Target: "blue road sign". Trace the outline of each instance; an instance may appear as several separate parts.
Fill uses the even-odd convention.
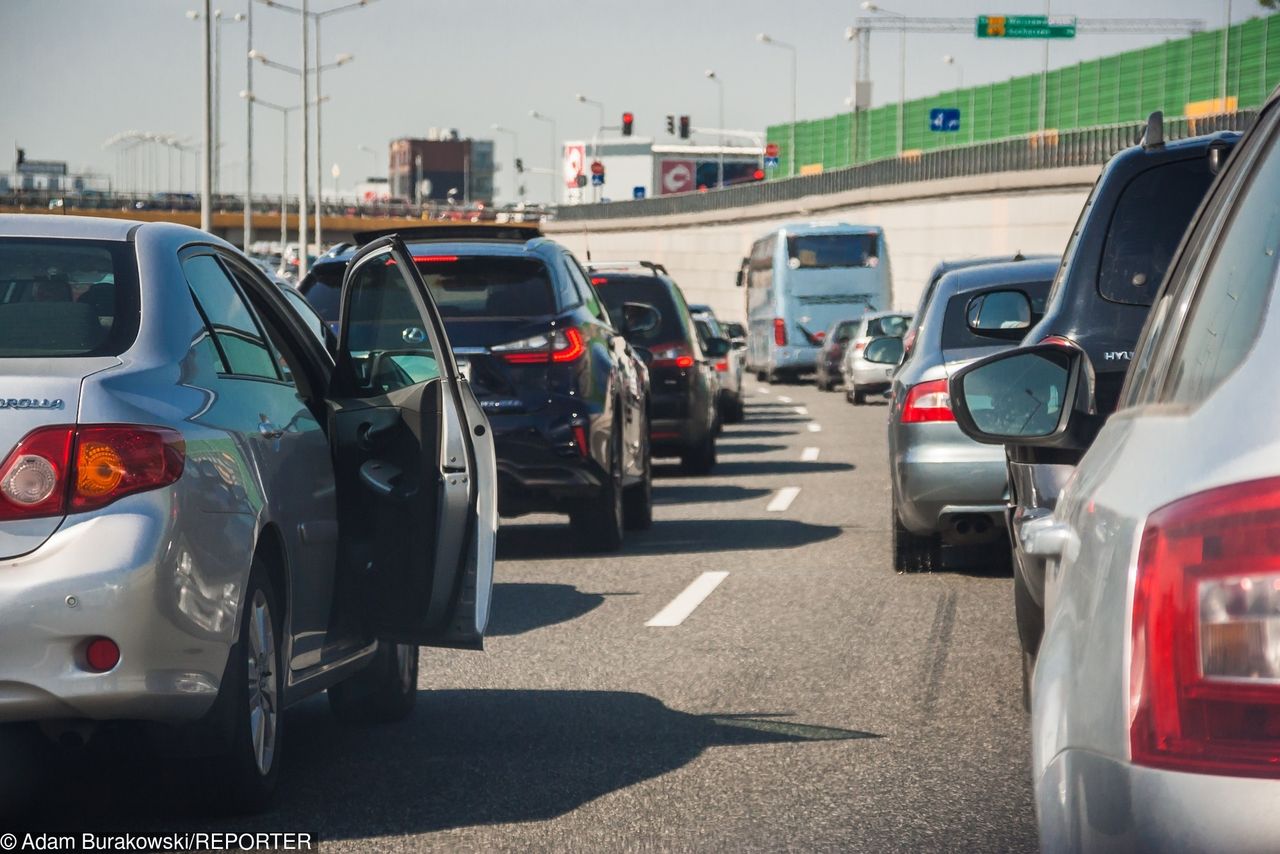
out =
[[[931,131],[938,132],[958,132],[960,128],[961,113],[958,108],[935,108],[930,110],[929,122]]]
[[[593,174],[591,177],[591,182],[593,186],[603,186],[605,183],[605,176],[602,174]]]
[[[771,157],[767,156],[764,159],[764,168],[769,169],[778,168],[779,164],[779,158],[776,156]]]
[[[633,199],[644,199],[646,196],[646,192],[644,186],[637,186],[633,188]]]

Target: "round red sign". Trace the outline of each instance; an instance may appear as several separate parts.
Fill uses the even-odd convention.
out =
[[[599,161],[593,161],[590,168],[592,175],[602,175],[605,171],[603,163]]]
[[[779,146],[775,143],[768,143],[765,148],[765,156],[772,157],[777,157],[779,153]]]

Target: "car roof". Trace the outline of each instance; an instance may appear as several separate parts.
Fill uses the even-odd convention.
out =
[[[1018,284],[1037,281],[1052,281],[1059,265],[1057,259],[1045,260],[1009,262],[966,267],[946,273],[939,282],[935,301],[948,299],[954,295],[992,286]]]
[[[123,241],[129,239],[131,232],[145,223],[135,220],[88,216],[36,214],[2,214],[0,218],[0,237],[51,237],[58,238]]]
[[[843,222],[810,222],[808,223],[788,223],[770,231],[769,233],[782,232],[790,235],[829,234],[855,232],[879,234],[883,229],[878,225],[866,225]]]
[[[869,320],[878,319],[886,317],[899,316],[910,316],[914,313],[909,310],[884,310],[886,311],[869,312],[862,315],[858,320]]]
[[[540,236],[524,242],[476,239],[463,239],[448,241],[407,242],[406,246],[412,254],[518,257],[541,253],[559,246],[556,242]],[[354,246],[331,256],[321,256],[312,264],[312,268],[333,265],[345,266],[359,249]]]
[[[1012,254],[951,259],[946,259],[937,263],[931,272],[930,280],[936,279],[949,271],[973,267],[1004,263],[1024,263],[1028,261],[1053,260],[1057,263],[1061,257],[1048,254],[1037,254],[1025,255],[1020,252]]]

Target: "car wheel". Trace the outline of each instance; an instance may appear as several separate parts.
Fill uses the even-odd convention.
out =
[[[600,493],[597,497],[588,500],[571,513],[570,520],[580,543],[590,551],[612,552],[620,549],[623,540],[624,520],[622,472],[620,441],[616,429],[611,442],[610,468]]]
[[[652,459],[646,428],[643,452],[643,474],[641,482],[628,487],[624,494],[624,527],[628,530],[648,530],[652,525]]]
[[[246,605],[238,640],[232,650],[233,658],[222,690],[229,691],[230,738],[223,752],[212,759],[211,792],[220,806],[236,812],[257,812],[269,805],[277,785],[284,731],[281,627],[283,615],[265,565],[255,558],[244,601]]]
[[[1039,646],[1043,636],[1044,626],[1043,610],[1037,605],[1023,582],[1021,574],[1015,567],[1013,584],[1014,592],[1015,620],[1018,632],[1020,655],[1022,660],[1023,694],[1024,709],[1030,712],[1030,699],[1031,682]]]
[[[893,561],[895,570],[901,573],[913,573],[930,572],[940,568],[940,543],[937,536],[922,536],[914,534],[906,529],[899,520],[895,507],[893,513],[894,518]]]
[[[416,702],[419,670],[418,649],[417,645],[380,642],[373,659],[365,668],[346,680],[330,687],[327,692],[330,709],[336,718],[343,723],[389,723],[403,720],[409,716]]]
[[[693,448],[681,455],[681,463],[684,473],[692,475],[708,475],[714,467],[716,462],[716,447],[714,434],[709,430],[702,441]]]
[[[762,382],[767,382],[769,379],[769,375],[767,371],[763,370],[759,370],[755,372],[757,381]]]
[[[866,401],[865,392],[859,391],[855,389],[852,394],[851,400],[854,405],[865,405]]]
[[[745,409],[741,394],[733,398],[730,404],[728,421],[731,423],[740,423],[744,421],[745,417]]]

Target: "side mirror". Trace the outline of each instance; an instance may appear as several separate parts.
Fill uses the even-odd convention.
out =
[[[625,336],[636,335],[644,335],[657,329],[661,321],[661,314],[654,306],[643,303],[628,302],[623,304],[623,327],[622,331]]]
[[[703,345],[704,354],[711,359],[718,359],[722,358],[728,354],[732,348],[731,343],[726,339],[717,337],[713,337],[708,339]]]
[[[1032,324],[1032,303],[1022,290],[998,290],[979,294],[971,299],[966,308],[966,321],[970,330],[984,336],[1020,340]]]
[[[863,350],[862,358],[867,361],[876,364],[895,365],[901,363],[904,353],[903,338],[895,336],[882,336],[871,339]]]
[[[1091,370],[1087,357],[1081,350],[1056,344],[1046,344],[1004,351],[966,366],[951,377],[949,388],[952,409],[959,427],[969,437],[986,444],[1029,445],[1068,448],[1085,448],[1092,440],[1104,419],[1096,414]]]

